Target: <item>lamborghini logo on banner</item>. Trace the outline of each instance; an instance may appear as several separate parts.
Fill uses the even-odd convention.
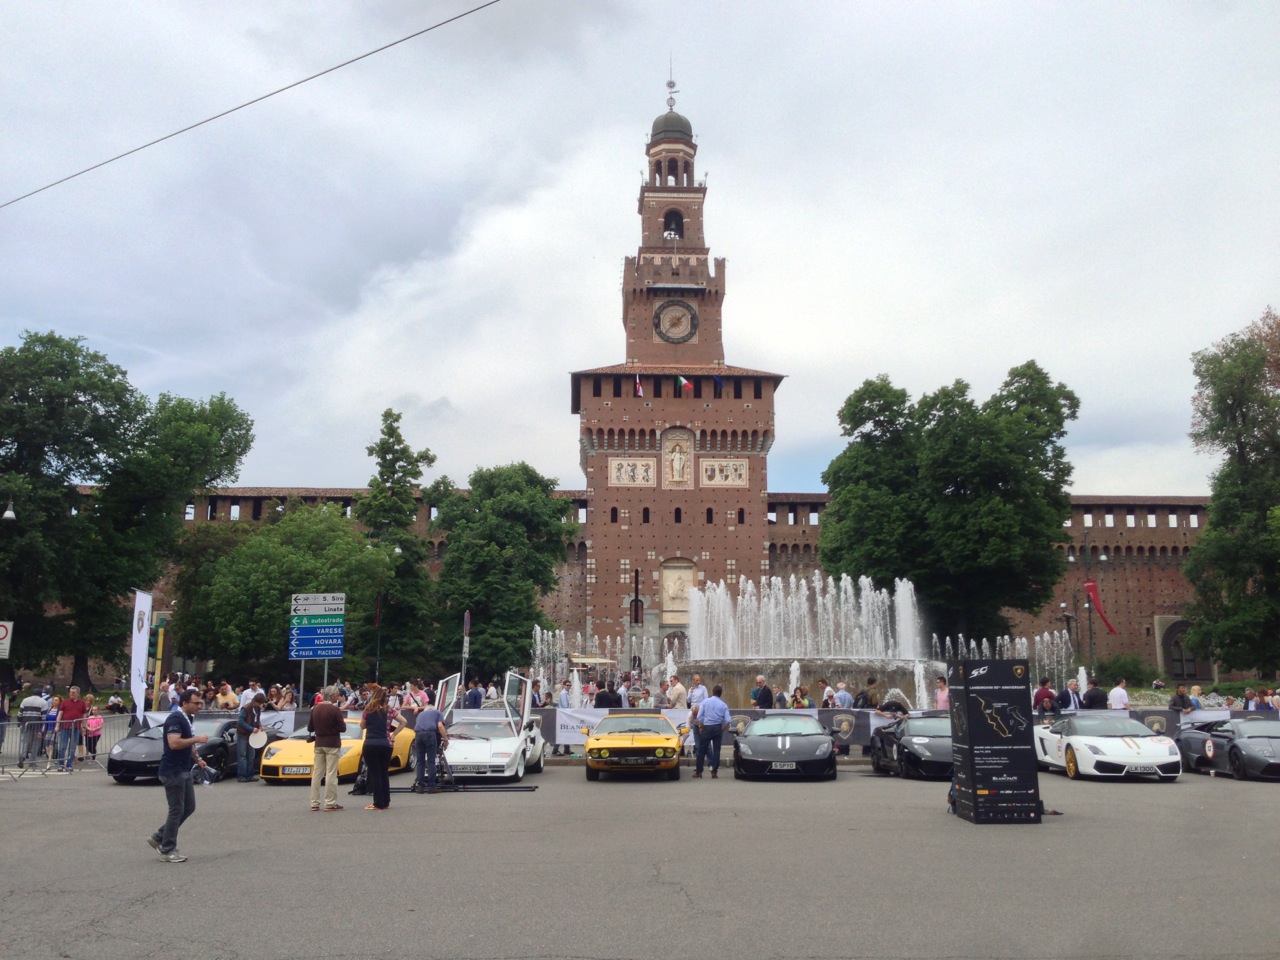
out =
[[[1013,673],[1017,679],[1022,679],[1026,673],[1026,669],[1022,664],[1018,664],[1013,667]]]

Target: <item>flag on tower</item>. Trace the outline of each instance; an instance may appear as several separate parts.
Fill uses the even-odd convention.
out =
[[[692,389],[692,383],[681,376],[677,376],[677,385],[680,390]]]
[[[643,398],[644,394],[643,389],[639,375],[636,373],[634,383],[634,396]]]

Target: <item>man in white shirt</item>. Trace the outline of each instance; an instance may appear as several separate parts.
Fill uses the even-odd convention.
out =
[[[241,708],[251,703],[259,692],[262,692],[260,682],[256,679],[250,679],[248,687],[245,688],[240,697],[240,702]]]
[[[1112,688],[1108,695],[1108,704],[1110,709],[1115,710],[1129,710],[1129,699],[1126,688],[1127,684],[1126,678],[1122,677],[1118,679],[1116,686]]]
[[[572,685],[570,679],[563,679],[561,685],[561,689],[559,693],[557,702],[559,709],[566,710],[571,709],[571,691]],[[562,745],[558,743],[553,747],[552,755],[562,755],[568,756],[572,753],[570,746],[566,744]]]

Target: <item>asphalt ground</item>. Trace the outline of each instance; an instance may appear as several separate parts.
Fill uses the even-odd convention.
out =
[[[162,864],[144,839],[165,817],[164,791],[155,784],[116,785],[99,771],[0,782],[0,829],[4,852],[0,899],[5,957],[22,958],[375,958],[1018,958],[1251,958],[1270,955],[1280,929],[1274,844],[1280,785],[1185,775],[1178,783],[1070,782],[1059,775],[1040,776],[1045,803],[1065,813],[1037,825],[975,826],[945,813],[946,784],[877,776],[865,767],[843,767],[835,782],[765,783],[717,779],[610,778],[588,784],[579,765],[556,765],[524,781],[539,788],[527,793],[394,794],[390,811],[369,812],[342,787],[343,813],[309,813],[307,788],[225,782],[197,790],[198,811],[180,833],[186,864]]]

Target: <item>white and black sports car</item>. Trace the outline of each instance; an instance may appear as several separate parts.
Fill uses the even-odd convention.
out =
[[[541,773],[544,767],[547,746],[540,729],[541,718],[532,714],[530,681],[511,671],[505,676],[504,695],[489,707],[477,710],[450,709],[444,712],[450,740],[444,755],[453,774],[457,778],[501,779],[519,782],[526,772]]]
[[[1185,765],[1188,770],[1230,772],[1236,779],[1261,778],[1280,778],[1280,720],[1255,715],[1247,718],[1236,718],[1199,723],[1183,729],[1175,736]]]
[[[1155,732],[1139,721],[1120,716],[1078,714],[1045,726],[1035,726],[1034,735],[1037,760],[1042,767],[1063,770],[1069,778],[1075,779],[1081,776],[1122,777],[1129,775],[1151,776],[1165,782],[1175,781],[1181,773],[1182,763],[1177,745],[1170,737]]]
[[[953,774],[951,723],[950,717],[903,717],[897,721],[878,728],[872,732],[870,740],[871,767],[877,772],[898,772],[903,778],[924,777],[951,778]]]
[[[735,778],[754,777],[819,777],[825,779],[836,779],[837,773],[834,744],[830,731],[821,725],[815,717],[803,714],[771,714],[751,721],[734,740],[733,768]]]

